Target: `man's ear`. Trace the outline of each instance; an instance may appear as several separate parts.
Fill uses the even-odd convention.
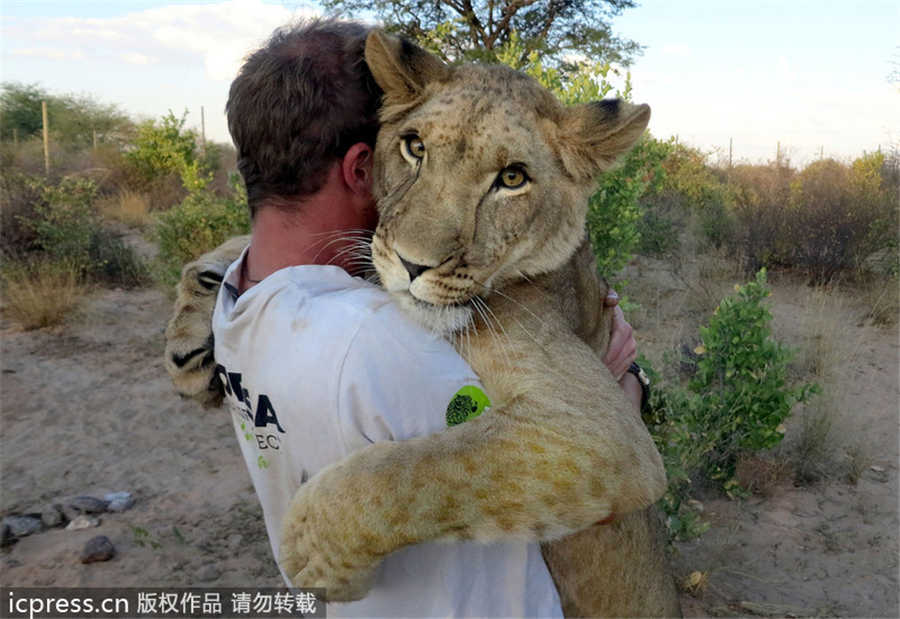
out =
[[[410,103],[418,97],[429,82],[444,80],[449,76],[451,68],[437,57],[405,39],[396,37],[379,30],[373,30],[367,37],[365,52],[365,59],[375,80],[385,93],[385,105]]]
[[[343,181],[352,193],[369,198],[371,194],[373,163],[373,148],[364,142],[359,142],[350,147],[341,162],[341,170]]]
[[[631,149],[646,129],[650,118],[650,108],[647,104],[634,105],[619,99],[606,99],[601,101],[568,108],[560,124],[559,139],[561,157],[566,168],[575,178],[592,178],[612,165],[618,157]]]

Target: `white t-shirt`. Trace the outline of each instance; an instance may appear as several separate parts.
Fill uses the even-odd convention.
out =
[[[448,405],[462,388],[464,394],[480,384],[471,369],[446,341],[427,332],[404,316],[383,290],[334,266],[305,265],[281,269],[237,298],[238,275],[243,256],[229,268],[213,316],[216,360],[244,458],[262,506],[273,553],[278,556],[282,518],[301,481],[328,465],[376,441],[406,439],[441,431],[447,427]],[[372,591],[363,601],[328,605],[328,616],[402,617],[407,616],[523,616],[562,617],[559,597],[536,543],[513,542],[492,544],[429,542],[401,549],[385,558]]]

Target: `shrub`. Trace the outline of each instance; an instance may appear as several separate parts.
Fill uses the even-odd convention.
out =
[[[786,385],[787,364],[790,352],[771,337],[771,315],[761,302],[769,295],[764,268],[757,275],[755,280],[743,286],[736,286],[736,294],[725,298],[714,313],[708,326],[700,329],[702,347],[698,351],[697,372],[688,386],[695,398],[686,422],[699,430],[702,437],[713,444],[706,454],[705,472],[713,479],[731,483],[737,456],[742,452],[753,452],[773,447],[783,439],[783,423],[795,403],[806,401],[819,387],[809,384],[792,389]]]
[[[6,311],[27,330],[45,327],[60,323],[64,318],[79,302],[86,292],[79,267],[69,262],[43,259],[36,261],[17,261],[7,262],[0,272]]]
[[[798,173],[784,165],[738,166],[729,175],[735,191],[737,216],[741,231],[736,247],[741,247],[749,268],[777,265],[804,268],[816,283],[828,282],[840,272],[856,270],[874,257],[888,265],[888,272],[897,269],[897,218],[900,211],[896,162],[880,152],[859,157],[849,165],[830,159],[816,161]]]
[[[89,179],[68,177],[56,185],[33,179],[32,182],[39,185],[41,199],[33,203],[34,218],[23,222],[35,232],[35,241],[39,248],[57,260],[66,261],[82,269],[88,268],[91,260],[90,249],[95,228],[97,223],[93,207],[93,202],[97,189],[96,184]]]
[[[126,153],[126,158],[135,171],[138,178],[147,186],[158,180],[171,174],[181,174],[184,169],[195,165],[196,132],[184,128],[187,112],[179,120],[171,111],[159,121],[149,120],[139,125],[132,149]]]
[[[42,184],[38,182],[28,175],[6,169],[0,176],[0,201],[2,205],[0,209],[0,254],[7,255],[14,255],[34,247],[36,242],[36,234],[29,222],[35,217],[33,205],[42,199]]]
[[[38,177],[19,175],[10,183],[17,194],[17,205],[14,217],[17,227],[12,236],[4,238],[4,252],[8,255],[21,257],[37,252],[42,259],[65,264],[79,271],[80,276],[113,284],[128,286],[140,285],[147,280],[147,268],[134,253],[112,232],[103,228],[93,204],[97,191],[97,183],[87,178],[67,177],[55,184]]]
[[[236,173],[232,178],[232,195],[220,197],[205,189],[192,191],[179,205],[156,216],[153,236],[160,249],[156,278],[165,285],[174,285],[178,280],[182,266],[214,248],[231,236],[248,233],[250,227],[249,212],[245,191]]]
[[[669,481],[668,491],[662,501],[662,507],[669,517],[670,532],[677,538],[695,536],[701,527],[688,502],[690,486],[695,475],[700,474],[720,485],[731,497],[742,492],[735,474],[738,461],[757,452],[774,447],[783,439],[785,429],[783,424],[795,404],[807,401],[819,388],[812,384],[789,386],[786,380],[789,351],[771,337],[771,315],[762,302],[769,295],[765,270],[761,270],[754,280],[743,286],[736,286],[736,292],[722,300],[706,327],[700,329],[702,344],[694,351],[697,356],[695,374],[686,386],[657,384],[652,391],[650,414],[644,417],[663,458]]]
[[[623,159],[620,165],[608,172],[602,177],[599,191],[590,198],[587,219],[587,227],[600,272],[609,275],[615,274],[622,269],[640,243],[640,233],[638,225],[643,215],[638,200],[661,180],[661,165],[667,153],[665,145],[646,134]]]

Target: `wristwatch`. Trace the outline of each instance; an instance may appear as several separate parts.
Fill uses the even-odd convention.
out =
[[[641,388],[642,393],[640,409],[642,414],[646,412],[649,404],[650,384],[650,380],[642,368],[637,363],[632,362],[627,371],[636,377]]]

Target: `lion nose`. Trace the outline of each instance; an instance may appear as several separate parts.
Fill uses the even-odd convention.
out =
[[[421,265],[412,263],[408,261],[403,258],[398,254],[399,259],[409,274],[410,278],[410,283],[418,277],[422,273],[430,268],[429,266]]]

